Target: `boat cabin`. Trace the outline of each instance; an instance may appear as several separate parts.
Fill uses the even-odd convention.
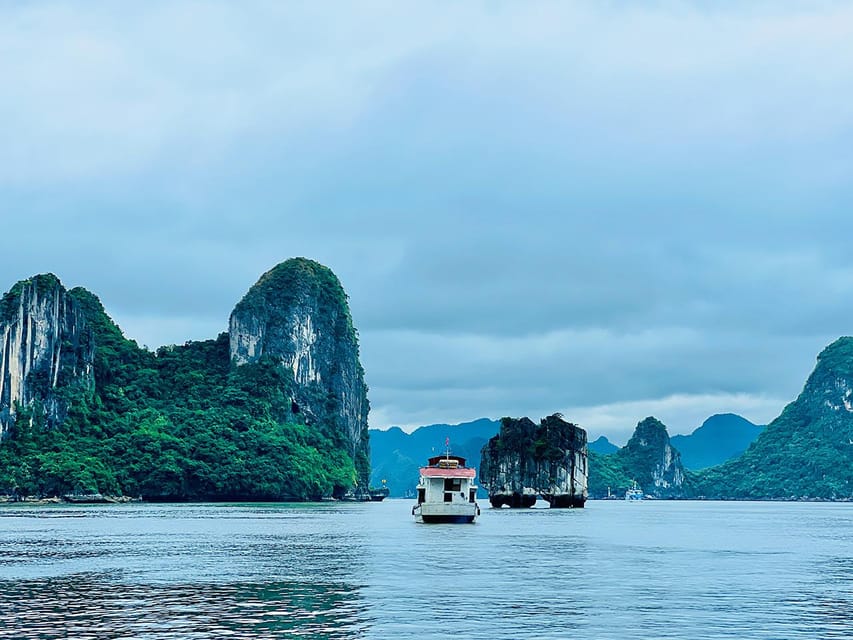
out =
[[[465,458],[458,456],[445,455],[428,458],[428,466],[420,469],[420,482],[417,488],[418,505],[426,502],[454,504],[465,503],[475,503],[477,487],[473,485],[475,470],[471,468],[465,467]]]

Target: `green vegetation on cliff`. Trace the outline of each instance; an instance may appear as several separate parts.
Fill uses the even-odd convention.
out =
[[[632,473],[626,469],[622,459],[617,453],[603,454],[589,450],[589,462],[588,490],[591,498],[603,498],[609,495],[616,496],[623,495],[627,489],[632,486]]]
[[[844,336],[830,345],[818,356],[817,364],[798,398],[784,409],[780,416],[766,426],[742,455],[723,464],[696,472],[678,472],[680,463],[677,450],[666,455],[665,427],[644,420],[627,445],[617,453],[608,455],[590,454],[590,495],[597,497],[606,496],[608,487],[618,496],[634,478],[648,494],[650,480],[670,485],[663,495],[719,499],[798,500],[802,499],[853,500],[853,338]],[[672,473],[662,473],[667,456],[671,463]]]
[[[853,499],[853,338],[843,337],[829,345],[818,357],[818,362],[799,397],[785,408],[779,417],[769,424],[743,455],[720,466],[699,473],[696,480],[696,495],[712,498],[771,499]]]
[[[337,447],[347,451],[355,464],[357,491],[367,488],[370,472],[367,421],[369,406],[363,368],[360,363],[357,333],[353,325],[345,292],[336,275],[327,267],[307,258],[294,258],[278,265],[261,276],[233,310],[229,323],[231,361],[239,365],[257,364],[266,358],[282,362],[293,375],[286,387],[292,402],[293,414],[319,430]]]
[[[316,300],[318,317],[325,320],[324,324],[331,328],[337,340],[356,340],[356,334],[349,311],[346,292],[334,272],[318,262],[304,258],[293,258],[277,265],[262,275],[257,282],[236,306],[234,312],[238,315],[248,312],[254,316],[262,315],[267,316],[274,326],[285,326],[291,310],[307,299]]]
[[[68,412],[60,428],[49,428],[40,405],[17,407],[15,424],[0,444],[0,493],[31,495],[60,495],[68,493],[100,493],[157,499],[309,499],[342,494],[352,487],[358,478],[353,458],[342,444],[344,437],[328,413],[318,412],[309,418],[293,405],[293,372],[274,357],[262,357],[256,362],[234,367],[230,359],[228,333],[211,340],[160,348],[155,354],[126,339],[93,294],[79,287],[70,291],[92,330],[95,344],[93,385],[59,388],[56,393],[67,403]],[[334,397],[321,400],[334,411]]]

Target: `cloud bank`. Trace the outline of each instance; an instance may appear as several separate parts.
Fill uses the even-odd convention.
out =
[[[0,102],[0,273],[7,284],[44,270],[94,290],[129,336],[149,346],[207,338],[226,328],[229,310],[262,272],[290,256],[309,256],[333,267],[349,292],[369,384],[374,427],[561,411],[591,429],[622,440],[637,421],[652,412],[678,432],[691,430],[713,411],[737,411],[756,422],[769,421],[797,394],[821,347],[853,327],[853,259],[850,252],[853,160],[853,8],[844,3],[696,3],[476,3],[431,5],[383,2],[320,6],[273,3],[7,3],[0,7],[0,71],[7,88]]]

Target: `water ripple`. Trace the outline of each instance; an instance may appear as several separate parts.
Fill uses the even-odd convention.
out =
[[[37,640],[72,637],[82,640],[113,638],[135,639],[236,637],[265,639],[282,637],[349,638],[359,634],[366,624],[366,607],[353,586],[336,583],[231,583],[227,584],[181,583],[162,585],[124,583],[115,580],[115,576],[99,574],[78,574],[57,579],[0,583],[6,602],[16,603],[0,610],[0,638],[30,638]]]
[[[421,638],[428,633],[486,640],[582,637],[586,639],[839,640],[853,638],[853,505],[654,502],[637,504],[593,502],[580,511],[485,509],[476,525],[415,525],[408,501],[389,500],[378,504],[255,505],[0,506],[0,638],[52,639],[57,638],[193,639],[236,638]]]

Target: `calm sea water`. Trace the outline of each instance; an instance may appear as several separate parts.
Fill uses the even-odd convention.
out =
[[[740,639],[853,638],[853,504],[666,502],[590,502],[584,510],[495,510],[486,508],[475,525],[417,525],[411,520],[409,500],[388,500],[382,503],[295,505],[140,505],[0,507],[0,638],[160,639],[255,638],[419,638],[437,635],[464,638]]]

